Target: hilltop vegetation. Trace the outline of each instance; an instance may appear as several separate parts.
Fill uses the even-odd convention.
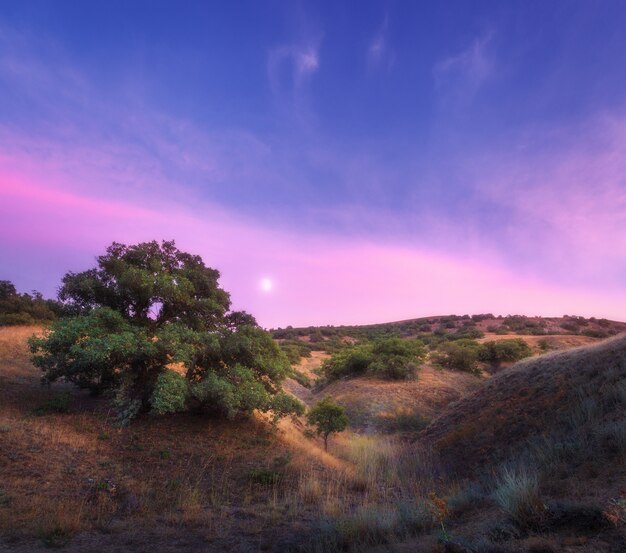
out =
[[[44,299],[39,292],[33,291],[31,295],[26,293],[22,294],[18,293],[14,284],[6,280],[0,280],[0,326],[21,325],[33,324],[39,322],[46,322],[54,320],[63,311],[61,306],[57,301]]]
[[[433,316],[402,321],[370,325],[303,327],[295,328],[289,327],[270,330],[273,337],[280,340],[304,340],[311,344],[328,344],[335,347],[347,338],[358,340],[371,340],[390,337],[420,337],[428,340],[444,337],[451,340],[464,338],[479,339],[488,334],[504,335],[513,334],[528,336],[559,335],[559,334],[588,336],[595,338],[605,338],[626,331],[626,323],[602,319],[565,315],[560,318],[532,317],[518,315],[496,316],[489,314]]]

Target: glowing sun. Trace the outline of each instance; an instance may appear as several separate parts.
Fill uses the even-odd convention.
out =
[[[262,279],[260,285],[263,292],[269,292],[272,290],[273,286],[272,280],[267,277]]]

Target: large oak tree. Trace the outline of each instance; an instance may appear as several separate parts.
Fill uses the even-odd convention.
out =
[[[122,420],[128,420],[140,411],[150,410],[159,413],[195,408],[230,417],[249,413],[254,410],[273,411],[276,416],[303,411],[302,404],[282,392],[281,381],[289,374],[289,362],[268,334],[247,313],[230,311],[230,295],[218,285],[219,272],[205,265],[201,257],[178,250],[173,241],[154,241],[130,246],[114,243],[97,260],[97,266],[84,272],[66,274],[58,297],[72,314],[55,322],[45,336],[30,340],[34,364],[41,368],[48,383],[62,379],[97,393],[109,390],[115,394]]]

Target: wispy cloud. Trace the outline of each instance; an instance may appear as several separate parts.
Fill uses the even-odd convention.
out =
[[[14,247],[21,251],[20,262],[3,277],[19,278],[19,283],[42,288],[41,261],[47,259],[44,291],[50,293],[50,281],[58,282],[64,271],[85,269],[93,264],[93,259],[111,240],[132,241],[175,238],[181,248],[201,254],[208,264],[221,269],[223,286],[232,291],[236,307],[252,310],[264,326],[357,323],[370,323],[444,312],[472,313],[486,310],[495,312],[558,315],[565,312],[618,318],[623,316],[626,294],[609,294],[530,281],[500,267],[467,259],[456,259],[420,248],[405,248],[337,237],[332,240],[275,231],[234,217],[214,206],[206,208],[201,216],[171,204],[145,208],[130,202],[94,200],[84,195],[60,192],[44,183],[32,183],[20,176],[2,173],[0,179],[0,234],[11,243],[0,243],[0,253]],[[260,295],[258,285],[263,276],[270,276],[275,284],[273,295]],[[72,262],[65,254],[72,251]]]
[[[389,15],[385,14],[383,21],[370,42],[367,53],[368,59],[368,66],[373,69],[383,67],[390,69],[393,65],[395,61],[395,56],[388,43]]]
[[[287,90],[294,92],[300,91],[307,81],[320,67],[320,59],[319,54],[321,38],[307,40],[302,43],[276,47],[269,51],[267,66],[268,76],[272,89],[277,93],[283,93]]]
[[[491,76],[495,69],[495,55],[492,50],[493,32],[487,32],[474,40],[463,50],[440,61],[434,66],[433,73],[435,88],[446,98],[451,99],[471,98]]]
[[[591,286],[621,288],[626,277],[626,131],[626,114],[596,115],[583,123],[567,125],[560,128],[536,128],[528,130],[520,146],[494,150],[468,163],[468,178],[474,181],[477,190],[499,210],[506,210],[509,214],[509,224],[500,230],[500,240],[508,245],[513,255],[564,281],[577,280]]]

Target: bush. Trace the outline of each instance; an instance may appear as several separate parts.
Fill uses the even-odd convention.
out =
[[[470,326],[465,326],[452,333],[447,336],[449,340],[470,339],[478,339],[484,337],[484,333],[477,329]]]
[[[480,344],[474,340],[464,339],[442,344],[441,343],[440,350],[433,357],[434,361],[438,364],[448,369],[464,371],[464,372],[479,373],[479,368],[478,364],[480,349]]]
[[[186,407],[189,387],[186,379],[181,375],[172,370],[166,370],[158,376],[151,399],[152,408],[152,412],[156,414],[164,414],[184,411]]]
[[[539,492],[539,480],[537,474],[526,468],[519,468],[515,470],[506,467],[500,474],[493,496],[499,507],[517,524],[522,528],[539,528],[545,520],[547,513],[547,508],[541,499]]]
[[[33,409],[32,413],[37,416],[42,416],[51,413],[69,413],[71,410],[71,398],[70,394],[66,392],[58,395],[43,403]]]
[[[410,341],[397,338],[392,338],[375,342],[372,348],[372,361],[368,369],[371,373],[384,378],[397,380],[413,378],[418,367],[418,360],[423,356],[424,352],[423,344],[417,340]]]
[[[311,388],[312,385],[311,380],[307,375],[300,371],[296,369],[292,369],[291,377],[302,386],[306,388]]]
[[[506,339],[508,340],[491,341],[485,342],[479,349],[479,360],[498,366],[503,362],[513,362],[532,355],[532,351],[526,342],[521,339]]]
[[[424,354],[424,346],[422,342],[417,340],[403,340],[399,338],[387,338],[378,340],[373,343],[360,345],[344,349],[336,353],[322,365],[322,373],[330,380],[350,376],[356,376],[368,373],[385,379],[408,379],[414,377],[420,361]]]
[[[324,362],[322,366],[322,373],[330,380],[351,376],[356,376],[364,374],[368,370],[373,358],[370,345],[360,345],[339,351],[329,359]]]
[[[579,325],[576,323],[571,321],[567,321],[560,324],[560,327],[564,330],[568,332],[574,333],[578,333],[579,329]]]

